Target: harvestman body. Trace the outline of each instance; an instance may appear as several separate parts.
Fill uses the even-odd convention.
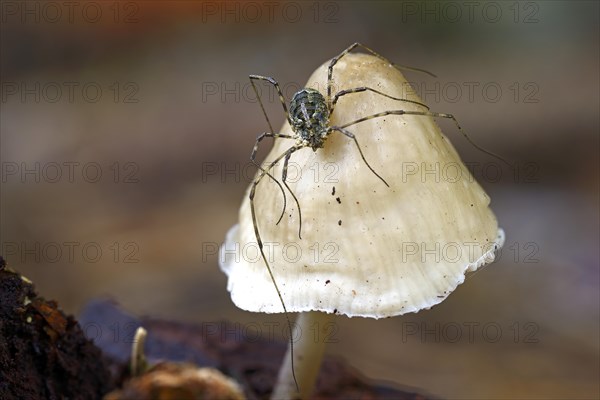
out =
[[[249,77],[270,130],[258,136],[251,155],[251,161],[261,170],[252,184],[249,196],[252,219],[256,239],[260,252],[284,310],[291,334],[292,329],[286,307],[271,268],[264,253],[263,245],[256,218],[254,199],[257,185],[266,175],[279,186],[284,198],[283,210],[276,224],[282,220],[286,207],[286,196],[282,184],[292,196],[298,208],[299,220],[299,228],[298,235],[301,240],[302,218],[299,201],[286,182],[288,165],[291,155],[298,150],[305,148],[310,148],[314,151],[323,148],[330,134],[334,132],[338,132],[353,140],[365,164],[382,183],[389,187],[388,183],[372,168],[365,158],[358,141],[354,134],[347,129],[353,125],[372,119],[392,115],[410,115],[426,117],[437,117],[451,119],[468,142],[483,152],[508,163],[499,156],[486,150],[475,144],[463,130],[453,115],[443,113],[431,112],[425,104],[415,101],[394,97],[368,87],[360,87],[341,90],[332,96],[333,80],[333,68],[340,59],[353,50],[359,47],[376,57],[397,68],[423,72],[435,77],[435,75],[420,69],[402,66],[393,63],[369,48],[359,43],[354,43],[332,59],[328,67],[327,84],[327,92],[325,96],[317,90],[309,88],[302,89],[295,94],[290,102],[289,111],[278,82],[270,77],[251,75]],[[345,95],[368,91],[399,102],[416,104],[423,107],[424,111],[414,111],[401,109],[385,111],[363,117],[341,125],[330,126],[330,117],[339,98]],[[256,80],[267,81],[275,87],[277,91],[288,122],[294,134],[286,135],[275,133],[254,82]],[[265,168],[258,164],[255,159],[259,144],[265,137],[289,139],[295,142],[290,148],[278,156]],[[283,159],[284,161],[282,172],[281,183],[268,172]],[[293,355],[293,338],[289,344]]]

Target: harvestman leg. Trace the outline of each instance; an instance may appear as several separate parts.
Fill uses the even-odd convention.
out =
[[[430,109],[426,104],[411,100],[395,97],[389,95],[374,89],[367,87],[357,87],[357,88],[342,90],[334,95],[333,102],[332,100],[331,106],[330,113],[332,113],[335,106],[340,97],[348,94],[369,91],[373,92],[385,97],[389,98],[393,100],[405,102],[415,104],[424,107],[428,110]]]
[[[256,75],[250,75],[249,77],[251,84],[259,102],[261,109],[270,129],[273,134],[269,135],[263,134],[257,138],[251,158],[252,163],[258,168],[262,170],[262,166],[256,162],[255,157],[260,142],[265,137],[282,137],[284,136],[276,134],[264,107],[261,97],[253,80],[264,80],[274,85],[278,92],[281,103],[287,116],[287,108],[285,104],[285,100],[278,84],[273,78]],[[276,224],[279,224],[284,215],[287,203],[286,193],[280,183],[269,173],[266,175],[275,182],[279,187],[283,195],[283,208],[279,219]]]
[[[266,170],[259,166],[261,170],[260,174],[253,183],[249,197],[250,199],[251,211],[255,233],[260,252],[276,290],[284,311],[290,332],[290,351],[292,359],[292,373],[297,390],[299,391],[297,380],[295,374],[293,351],[293,341],[292,326],[287,311],[286,307],[271,269],[265,256],[262,242],[257,224],[256,215],[254,204],[254,198],[257,185],[266,174],[281,187],[279,183],[268,171],[272,169],[282,158],[285,158],[282,174],[282,179],[283,183],[295,200],[299,214],[299,237],[301,240],[301,214],[299,201],[289,186],[286,181],[288,165],[291,154],[302,147],[293,146],[273,161]],[[250,81],[258,100],[271,132],[275,132],[269,119],[254,81],[261,80],[271,83],[276,89],[289,125],[292,126],[292,122],[287,108],[285,99],[278,83],[275,79],[268,77],[257,75],[249,75]],[[255,157],[259,142],[266,137],[294,139],[294,137],[288,135],[272,134],[265,133],[257,138],[251,159],[256,165]],[[281,189],[284,193],[284,207],[277,224],[280,222],[285,212],[286,205],[285,192]]]
[[[335,94],[332,100],[331,94],[333,83],[333,68],[341,58],[359,46],[374,56],[391,65],[399,69],[405,69],[425,73],[435,77],[435,75],[425,70],[416,68],[408,67],[393,63],[378,53],[367,47],[359,43],[354,43],[343,51],[337,56],[332,59],[328,67],[327,90],[327,100],[330,113],[332,113],[340,97],[353,93],[357,93],[361,92],[370,91],[390,99],[418,105],[423,107],[429,111],[429,107],[423,103],[411,100],[395,97],[384,93],[375,89],[367,87],[359,87],[350,89],[342,90]],[[354,134],[344,128],[351,125],[330,127],[330,131],[337,131],[354,140],[357,147],[363,160],[369,169],[381,180],[389,187],[389,184],[378,174],[374,170],[367,161],[357,140]]]
[[[428,106],[422,103],[406,99],[396,98],[368,87],[359,87],[359,88],[343,90],[339,92],[335,95],[331,104],[331,111],[340,97],[352,93],[356,93],[366,91],[371,91],[391,99],[412,103],[425,107],[427,111],[406,111],[402,110],[390,111],[379,113],[356,120],[336,128],[344,128],[373,118],[382,117],[388,115],[408,115],[427,116],[437,118],[447,118],[453,121],[462,135],[469,143],[482,152],[500,160],[511,168],[514,167],[502,157],[483,148],[475,143],[461,126],[452,114],[431,112]],[[389,60],[367,47],[359,43],[354,43],[331,60],[328,70],[327,93],[328,101],[331,101],[331,95],[333,68],[338,61],[344,56],[356,48],[360,47],[387,63],[392,65],[399,69],[403,69],[426,73],[431,76],[435,77],[435,75],[427,71],[422,69],[404,66],[390,62]]]
[[[282,181],[283,183],[295,200],[296,204],[298,205],[299,223],[299,229],[298,231],[299,239],[301,239],[302,216],[300,207],[299,202],[297,198],[291,189],[288,185],[286,181],[287,177],[287,173],[289,160],[292,154],[296,151],[303,147],[294,147],[286,154],[282,171]]]
[[[361,92],[370,91],[390,99],[409,103],[418,105],[423,107],[429,111],[429,108],[426,104],[411,100],[394,97],[377,90],[367,87],[360,87],[356,88],[343,90],[335,94],[331,106],[331,114],[335,106],[340,97],[348,94]],[[343,128],[350,125],[346,125],[342,127],[333,126],[330,130],[333,131],[337,131],[354,140],[357,147],[363,160],[369,169],[389,187],[389,184],[378,174],[374,170],[369,164],[366,160],[357,140],[354,134]]]
[[[256,217],[256,213],[254,203],[254,199],[256,188],[264,176],[283,158],[289,158],[290,155],[301,147],[292,146],[268,165],[267,169],[263,169],[252,185],[249,197],[254,230],[261,255],[264,261],[271,279],[283,308],[290,334],[290,351],[292,358],[292,373],[297,390],[299,391],[293,362],[293,334],[292,325],[283,299],[280,291],[273,274],[272,270],[264,253],[263,244],[259,231]]]
[[[257,163],[255,159],[259,144],[265,137],[280,138],[291,139],[295,139],[291,136],[265,132],[258,136],[253,149],[251,156],[251,160],[253,164],[266,173],[266,175],[272,179],[279,187],[283,195],[283,200],[284,202],[282,211],[280,216],[276,224],[277,226],[283,218],[285,212],[287,201],[285,192],[281,184],[268,172],[266,172],[260,164]],[[293,193],[291,195],[295,197]]]
[[[259,102],[260,106],[267,121],[271,132],[275,132],[272,126],[262,102],[261,97],[254,83],[254,80],[263,80],[268,82],[272,84],[276,89],[278,93],[280,101],[289,124],[292,125],[292,122],[289,115],[287,108],[285,99],[278,83],[274,78],[257,75],[250,75],[249,77],[251,84]]]
[[[489,155],[501,161],[507,165],[512,169],[513,167],[510,163],[500,156],[483,148],[475,143],[461,126],[452,114],[432,112],[430,111],[419,111],[397,110],[392,110],[375,114],[358,119],[340,126],[334,127],[332,129],[338,130],[375,118],[383,117],[389,115],[410,115],[451,119],[457,127],[459,131],[468,142],[476,148],[484,153]]]
[[[257,75],[250,75],[249,77],[251,84],[259,102],[260,106],[267,121],[271,132],[275,132],[269,119],[263,104],[259,93],[254,82],[256,80],[262,80],[271,83],[276,89],[289,125],[292,126],[292,122],[287,108],[285,99],[278,83],[274,78]],[[301,240],[301,214],[299,201],[287,183],[284,180],[284,184],[294,199],[298,209],[300,225],[299,228],[299,237]],[[281,215],[276,224],[279,224],[285,212],[286,207],[286,203],[285,193],[278,182],[271,174],[267,172],[267,175],[279,185],[284,195],[284,206]],[[274,134],[273,138],[279,137],[293,139],[295,137]],[[254,149],[257,149],[258,142],[263,139],[258,139]],[[285,163],[285,170],[287,170],[288,157]],[[253,163],[258,166],[258,165],[253,159]],[[259,166],[259,168],[263,168]]]
[[[329,127],[329,131],[337,131],[354,140],[362,159],[366,165],[371,171],[375,175],[388,187],[390,187],[388,183],[373,169],[367,161],[356,138],[354,134],[344,128],[347,126],[337,127],[339,126]]]
[[[337,56],[332,59],[328,68],[327,91],[327,101],[330,102],[333,83],[332,78],[333,72],[333,68],[338,61],[344,56],[356,48],[359,47],[376,57],[391,65],[392,65],[398,69],[402,69],[425,73],[433,77],[437,77],[430,72],[423,69],[405,66],[399,64],[393,63],[378,53],[371,49],[357,42],[351,45],[343,51]]]

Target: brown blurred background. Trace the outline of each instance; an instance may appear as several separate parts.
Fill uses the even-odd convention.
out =
[[[599,45],[598,3],[569,1],[500,2],[187,2],[1,2],[1,251],[10,265],[33,280],[42,294],[58,300],[67,312],[77,314],[92,297],[110,296],[135,313],[193,322],[226,319],[266,330],[271,321],[283,329],[284,318],[243,312],[232,304],[214,251],[237,218],[237,211],[253,170],[245,168],[257,134],[268,128],[248,86],[248,74],[271,75],[281,83],[289,98],[315,68],[357,40],[398,63],[430,69],[438,78],[406,73],[433,110],[453,113],[478,143],[519,163],[517,175],[494,161],[467,144],[450,124],[440,123],[465,160],[476,164],[475,174],[492,199],[492,206],[508,239],[499,261],[470,277],[451,297],[430,311],[383,320],[336,318],[335,341],[327,351],[344,356],[353,366],[372,378],[415,387],[445,398],[593,399],[599,397],[599,210],[598,173]],[[275,97],[267,108],[277,129],[285,119]]]

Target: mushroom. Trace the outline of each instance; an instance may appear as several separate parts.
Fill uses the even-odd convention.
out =
[[[283,205],[283,197],[279,188],[272,179],[262,179],[256,190],[256,218],[270,266],[288,311],[301,313],[296,324],[298,337],[294,343],[295,371],[302,399],[310,396],[324,351],[323,335],[316,342],[310,329],[326,329],[326,323],[333,313],[354,317],[384,318],[427,309],[443,301],[465,278],[465,274],[493,261],[496,251],[504,243],[504,235],[489,207],[490,199],[465,166],[454,148],[431,117],[412,115],[390,115],[361,122],[346,129],[354,133],[369,164],[390,184],[388,188],[365,165],[353,141],[341,134],[332,133],[322,149],[315,152],[305,149],[292,154],[287,182],[299,201],[302,214],[302,239],[298,237],[299,214],[295,202],[288,201],[284,218],[277,224]],[[244,310],[267,313],[282,313],[283,307],[257,246],[247,192],[239,212],[239,222],[228,233],[219,258],[221,268],[228,276],[228,287],[233,302]],[[374,56],[362,54],[347,54],[335,65],[333,76],[336,90],[366,86],[395,97],[421,102],[403,76],[395,67]],[[390,99],[373,92],[368,91],[340,97],[329,124],[340,124],[387,110],[427,111],[422,105]],[[291,359],[288,352],[273,398],[293,398],[298,396],[291,369]],[[328,61],[317,69],[306,85],[325,93]],[[290,140],[277,139],[266,161],[270,161],[290,147]],[[271,170],[273,177],[282,177],[282,162]],[[294,135],[287,121],[281,130],[281,134]]]

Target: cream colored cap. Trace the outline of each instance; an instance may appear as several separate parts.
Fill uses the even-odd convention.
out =
[[[504,235],[489,207],[490,199],[474,179],[436,123],[430,117],[389,115],[360,123],[346,128],[355,134],[369,165],[390,184],[389,188],[371,172],[362,160],[354,142],[339,132],[332,132],[323,148],[313,152],[309,147],[292,154],[288,174],[288,184],[299,200],[302,213],[302,239],[298,239],[298,210],[289,193],[286,212],[281,222],[276,225],[282,210],[283,197],[277,185],[266,176],[257,187],[255,201],[258,224],[267,257],[288,311],[293,312],[317,311],[375,318],[390,317],[429,308],[445,299],[464,280],[466,271],[473,271],[494,260],[495,252],[504,243]],[[235,305],[248,311],[272,313],[284,311],[257,246],[251,215],[248,191],[241,205],[238,224],[229,231],[219,257],[221,269],[228,275],[228,289]],[[420,101],[400,72],[392,66],[373,56],[362,54],[350,54],[343,57],[334,68],[335,90],[366,86],[396,97]],[[360,92],[341,97],[331,118],[331,125],[339,125],[379,112],[398,109],[424,111],[424,106],[392,100],[372,92]],[[327,62],[314,72],[307,85],[326,95]],[[294,144],[294,140],[278,139],[263,165],[279,156]],[[270,172],[281,180],[282,166],[282,161]],[[286,121],[281,134],[294,135]]]

